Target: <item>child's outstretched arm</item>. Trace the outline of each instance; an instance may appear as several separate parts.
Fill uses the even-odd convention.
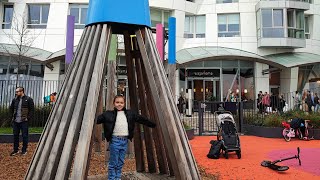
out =
[[[152,121],[145,117],[141,115],[137,114],[135,120],[137,122],[141,124],[145,125],[149,127],[154,128],[156,127],[156,124],[152,122]]]

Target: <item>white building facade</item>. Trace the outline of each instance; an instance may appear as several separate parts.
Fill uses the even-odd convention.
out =
[[[193,98],[200,101],[207,100],[226,100],[232,93],[237,94],[238,99],[255,100],[258,91],[278,93],[285,93],[319,86],[320,71],[319,67],[320,59],[320,0],[280,0],[276,1],[240,0],[149,0],[151,15],[152,26],[161,23],[168,27],[168,17],[172,16],[177,18],[177,53],[176,94],[186,93],[188,88],[193,91]],[[21,71],[21,79],[60,80],[64,70],[64,59],[66,40],[67,14],[75,15],[75,46],[79,42],[86,20],[88,0],[5,0],[0,2],[0,18],[2,22],[0,33],[0,76],[1,80],[14,79],[16,73]],[[18,64],[10,57],[19,54],[12,44],[16,44],[20,36],[15,29],[21,26],[26,23],[27,38],[31,39],[21,44],[28,47],[23,56],[25,68],[17,69]],[[119,58],[119,65],[123,58]]]

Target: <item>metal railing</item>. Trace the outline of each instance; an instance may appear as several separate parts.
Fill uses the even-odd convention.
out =
[[[54,81],[32,80],[25,80],[21,81],[9,80],[0,80],[0,127],[7,127],[11,125],[12,118],[12,114],[11,114],[9,109],[12,101],[15,96],[15,89],[20,86],[25,88],[25,94],[33,99],[35,107],[34,115],[32,120],[30,120],[29,125],[33,127],[44,127],[45,124],[51,110],[52,103],[47,103],[44,101],[44,97],[49,96],[51,93],[56,92],[58,93],[61,85],[61,81]]]
[[[246,124],[258,125],[262,125],[268,116],[282,115],[287,112],[295,110],[309,112],[310,114],[310,110],[314,112],[316,104],[315,102],[307,103],[301,92],[299,92],[300,101],[296,100],[296,92],[292,92],[288,93],[284,93],[280,98],[280,96],[271,95],[270,98],[269,104],[267,105],[258,104],[257,100],[253,101],[231,102],[207,102],[192,100],[191,107],[190,108],[188,102],[181,106],[178,103],[178,108],[180,112],[181,119],[185,126],[194,129],[195,134],[200,135],[210,135],[215,134],[218,130],[217,119],[218,117],[214,115],[214,112],[217,111],[220,106],[226,110],[232,112],[237,128],[239,132],[243,132],[243,125]],[[305,90],[313,94],[317,93],[319,97],[320,88],[314,88],[316,89]],[[193,110],[188,111],[188,107]]]

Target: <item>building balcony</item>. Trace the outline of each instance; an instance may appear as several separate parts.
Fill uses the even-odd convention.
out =
[[[310,5],[309,1],[311,0],[260,0],[257,4],[255,8],[256,8],[256,10],[267,8],[288,8],[297,9],[308,10],[310,9]]]
[[[258,47],[262,47],[266,48],[270,47],[271,48],[305,48],[306,46],[306,41],[305,39],[289,38],[262,38],[258,39]]]
[[[263,47],[282,48],[302,48],[306,47],[305,33],[303,29],[289,28],[261,28],[263,29],[258,29],[258,47]]]

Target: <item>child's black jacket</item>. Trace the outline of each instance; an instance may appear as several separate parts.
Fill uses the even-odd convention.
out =
[[[97,117],[97,124],[99,124],[103,123],[105,139],[109,142],[111,140],[113,132],[115,125],[117,114],[117,109],[112,110],[114,111],[107,111]],[[135,122],[146,125],[146,126],[154,128],[156,125],[148,119],[142,116],[137,114],[134,112],[133,111],[124,109],[125,114],[127,119],[128,125],[128,130],[129,134],[128,139],[132,140],[135,126]]]

